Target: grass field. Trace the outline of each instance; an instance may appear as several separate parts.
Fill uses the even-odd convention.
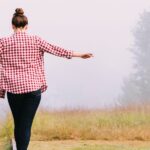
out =
[[[140,105],[142,106],[118,107],[113,109],[109,109],[101,110],[103,109],[87,110],[79,109],[71,110],[67,110],[67,109],[59,111],[46,111],[42,110],[38,111],[35,117],[33,124],[31,140],[32,140],[31,145],[31,150],[35,149],[38,150],[40,147],[40,144],[43,149],[47,149],[53,145],[52,141],[55,143],[54,141],[58,142],[52,150],[59,150],[59,147],[63,147],[61,141],[66,141],[71,140],[70,147],[64,146],[64,150],[68,147],[68,150],[108,150],[106,149],[113,150],[150,150],[150,134],[150,105]],[[0,123],[0,140],[5,138],[9,139],[13,137],[13,122],[12,117],[10,112],[6,121],[7,122]],[[126,143],[119,144],[119,140],[120,141],[132,141],[130,142],[138,141],[147,144],[145,145],[140,145],[135,147]],[[100,144],[90,145],[93,143],[85,143],[83,144],[78,141],[82,141],[81,140],[85,142],[90,140],[97,141],[105,141],[108,143],[101,142]],[[33,141],[42,141],[37,143]],[[74,141],[77,144],[72,145]],[[112,141],[118,141],[118,142],[114,143]],[[46,146],[47,144],[47,148],[43,148]],[[35,145],[38,148],[34,148]]]
[[[51,112],[39,111],[34,121],[33,125],[32,136],[32,140],[63,140],[70,139],[79,140],[77,139],[84,140],[110,140],[108,141],[115,140],[140,140],[144,141],[146,140],[150,140],[150,106],[146,105],[142,107],[117,108],[110,110],[88,110],[90,111],[84,110],[66,110],[58,112]]]
[[[44,150],[42,149],[49,150],[149,150],[150,148],[150,141],[110,141],[88,140],[56,140],[52,141],[31,141],[29,146],[29,150]],[[10,146],[10,142],[9,144],[5,141],[0,141],[0,150],[11,150]]]
[[[29,150],[35,150],[33,149],[40,150],[44,149],[47,150],[149,150],[150,148],[150,141],[145,142],[141,141],[110,141],[88,140],[84,141],[78,140],[70,140],[60,141],[54,140],[56,141],[41,141],[43,142],[36,141],[32,141],[30,145]]]
[[[11,141],[10,141],[6,139],[4,140],[0,140],[0,150],[11,150]]]

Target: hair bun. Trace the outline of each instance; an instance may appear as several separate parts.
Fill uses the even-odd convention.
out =
[[[15,10],[15,14],[13,14],[19,16],[17,15],[22,16],[24,15],[24,12],[22,8],[18,8]]]

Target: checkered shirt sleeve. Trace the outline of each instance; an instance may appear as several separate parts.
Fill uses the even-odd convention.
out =
[[[49,43],[43,39],[39,37],[37,37],[38,39],[39,44],[40,48],[41,51],[50,53],[51,54],[61,57],[64,57],[68,59],[71,59],[73,55],[73,51],[71,50],[67,50],[58,46],[54,45]]]
[[[1,56],[0,58],[0,98],[5,98],[5,90],[2,89],[1,86],[2,85],[1,80],[1,75],[2,69],[1,60]],[[0,39],[0,55],[1,55],[3,48],[1,41]]]

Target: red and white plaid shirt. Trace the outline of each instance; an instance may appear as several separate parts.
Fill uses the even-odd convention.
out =
[[[64,57],[68,59],[72,59],[73,51],[71,50],[66,50],[57,46],[51,44],[42,39],[38,36],[34,35],[30,35],[25,32],[15,32],[9,37],[4,37],[0,39],[0,98],[5,98],[5,94],[7,90],[8,91],[16,94],[19,93],[26,93],[32,91],[34,91],[40,88],[42,93],[47,90],[47,86],[44,69],[44,52],[48,52],[49,53],[60,57]]]

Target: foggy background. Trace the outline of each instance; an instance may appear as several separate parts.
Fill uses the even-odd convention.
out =
[[[122,92],[121,88],[124,78],[128,77],[133,71],[133,65],[134,61],[133,56],[129,49],[133,42],[133,38],[132,31],[137,23],[140,15],[145,10],[150,10],[150,1],[144,0],[65,0],[43,0],[45,1],[37,0],[28,1],[22,0],[23,1],[15,0],[10,1],[8,0],[0,0],[0,37],[7,36],[13,33],[11,26],[12,15],[17,7],[21,7],[24,9],[25,13],[29,20],[29,26],[28,33],[35,34],[41,37],[51,43],[69,50],[73,50],[79,52],[88,52],[93,53],[94,57],[88,59],[74,58],[70,59],[70,60],[45,53],[45,70],[48,87],[47,91],[42,94],[41,104],[40,107],[48,108],[49,110],[63,108],[63,107],[74,108],[78,107],[85,108],[110,107],[118,104],[118,96]],[[4,101],[0,99],[0,107],[1,111],[7,110],[8,108],[7,96]]]

